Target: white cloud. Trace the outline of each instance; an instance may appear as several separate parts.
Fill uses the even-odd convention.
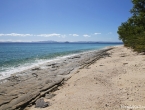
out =
[[[45,37],[58,37],[65,38],[67,36],[64,34],[65,35],[61,34],[51,33],[53,34],[40,34],[36,36]]]
[[[25,40],[26,41],[20,40],[11,40],[13,39],[1,40],[0,38],[0,42],[31,42],[33,41]]]
[[[100,34],[102,33],[93,33],[96,35]]]
[[[55,36],[56,37],[60,37],[62,35],[60,34],[52,33],[54,34],[40,34],[36,36],[47,37],[54,37]]]
[[[20,37],[33,36],[33,34],[21,34],[15,33],[11,33],[9,34],[0,34],[0,36],[11,36]]]
[[[75,37],[80,36],[77,34],[68,34]]]
[[[87,38],[92,36],[86,34],[84,35],[83,36]]]
[[[60,37],[65,38],[66,37],[65,33],[64,35],[62,34],[58,34],[54,33],[50,34],[35,34],[37,35],[31,34],[23,34],[15,33],[5,34],[1,33],[0,36],[1,38],[1,36],[5,36],[18,37],[24,37],[33,36],[46,37]]]

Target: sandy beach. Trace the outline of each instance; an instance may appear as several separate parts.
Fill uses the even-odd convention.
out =
[[[0,110],[62,110],[134,110],[132,109],[143,110],[145,107],[145,71],[145,55],[134,52],[130,49],[123,46],[116,46],[114,47],[110,47],[100,50],[91,51],[83,53],[53,62],[49,62],[27,70],[20,72],[14,74],[7,78],[0,81]],[[39,105],[46,108],[35,108],[36,104],[39,107]],[[42,99],[46,102],[41,103]]]
[[[32,107],[26,109],[29,110],[132,110],[134,109],[139,110],[143,110],[145,107],[145,55],[142,55],[132,51],[131,49],[128,49],[122,46],[118,46],[106,52],[109,53],[109,56],[104,57],[96,61],[89,66],[83,68],[71,75],[71,78],[66,81],[65,81],[63,85],[58,87],[57,91],[51,93],[56,95],[50,99],[44,98],[45,101],[49,101],[50,104],[49,107],[43,108],[35,108],[34,104]]]

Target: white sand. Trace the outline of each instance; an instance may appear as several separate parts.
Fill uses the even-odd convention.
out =
[[[114,48],[115,49],[109,51],[111,57],[102,58],[88,68],[81,69],[78,73],[74,74],[63,86],[59,87],[59,90],[55,91],[56,96],[51,99],[45,99],[45,101],[49,101],[51,105],[49,107],[40,109],[41,108],[34,108],[34,106],[28,109],[31,110],[129,110],[133,109],[138,110],[143,110],[143,106],[145,109],[145,55],[141,55],[134,52],[130,49],[128,49],[122,46],[118,46]],[[136,108],[138,107],[139,109]]]

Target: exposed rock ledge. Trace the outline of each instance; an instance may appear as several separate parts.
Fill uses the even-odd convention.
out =
[[[111,46],[110,48],[101,50],[99,51],[94,51],[86,53],[82,53],[82,54],[67,58],[63,60],[56,62],[58,63],[54,62],[48,63],[39,67],[31,68],[33,69],[26,70],[22,72],[14,74],[10,77],[0,81],[0,110],[19,110],[23,109],[27,106],[32,104],[38,99],[46,94],[49,94],[49,92],[56,90],[58,86],[62,84],[67,79],[69,75],[76,72],[80,69],[84,67],[86,67],[93,63],[97,60],[103,57],[109,56],[110,55],[106,52],[111,49],[112,49]]]

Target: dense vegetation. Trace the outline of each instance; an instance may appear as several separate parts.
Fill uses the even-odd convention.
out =
[[[133,48],[136,51],[141,52],[145,52],[145,0],[132,0],[133,6],[133,7],[130,11],[132,15],[132,17],[131,17],[125,22],[121,24],[122,25],[118,27],[119,40],[120,38],[123,42],[125,46]]]

